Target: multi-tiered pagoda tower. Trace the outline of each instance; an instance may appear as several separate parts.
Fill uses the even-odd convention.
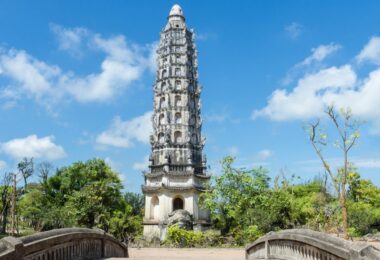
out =
[[[174,5],[171,10],[165,28],[161,31],[160,42],[157,51],[157,73],[154,87],[154,113],[152,117],[154,132],[150,139],[152,151],[150,157],[150,171],[144,173],[145,179],[145,184],[142,189],[145,195],[145,208],[144,231],[145,237],[158,237],[162,239],[165,235],[166,227],[169,214],[178,209],[183,209],[189,212],[193,217],[193,227],[198,230],[209,224],[209,215],[207,211],[198,207],[199,195],[204,189],[204,183],[210,178],[206,174],[206,159],[202,152],[205,141],[201,134],[202,123],[200,97],[201,87],[198,83],[198,73],[197,69],[198,63],[194,32],[187,29],[182,9],[179,5]]]

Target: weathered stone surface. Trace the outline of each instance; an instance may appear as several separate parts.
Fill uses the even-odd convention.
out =
[[[367,260],[371,260],[380,259],[380,251],[367,243],[361,242],[353,242],[337,238],[327,234],[304,229],[296,229],[292,230],[285,230],[278,232],[271,232],[256,241],[252,244],[246,247],[246,259],[285,259],[283,260],[292,259],[331,259],[336,260],[344,259]]]
[[[366,241],[375,242],[380,241],[380,233],[376,233],[378,234],[368,234],[363,237],[363,240]]]
[[[162,223],[167,223],[169,215],[172,211],[179,209],[187,210],[193,217],[195,222],[208,225],[209,211],[198,206],[199,194],[205,191],[205,187],[210,177],[207,173],[207,161],[203,151],[205,139],[202,135],[201,100],[200,96],[202,88],[198,81],[198,59],[194,31],[187,28],[184,15],[180,6],[174,5],[168,17],[167,23],[161,32],[159,44],[157,48],[157,72],[155,81],[153,85],[154,99],[152,119],[153,132],[150,137],[151,151],[149,159],[149,171],[144,172],[145,182],[141,189],[145,195],[144,236],[148,241],[153,237],[165,238],[167,226]]]
[[[193,220],[191,215],[188,211],[184,210],[177,210],[169,214],[168,222],[168,226],[177,225],[182,228],[189,230],[193,229],[193,224],[192,226]]]
[[[29,260],[52,259],[56,260],[71,259],[100,259],[106,257],[128,257],[128,249],[126,245],[120,242],[110,235],[99,229],[73,228],[67,228],[63,229],[58,229],[39,233],[21,238],[7,237],[0,240],[0,260]]]

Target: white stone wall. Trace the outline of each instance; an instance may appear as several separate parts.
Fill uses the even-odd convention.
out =
[[[182,199],[184,203],[184,209],[188,211],[191,215],[192,214],[195,220],[198,220],[198,197],[197,193],[193,192],[174,192],[164,191],[156,195],[152,195],[148,194],[145,197],[145,221],[151,221],[162,222],[167,219],[169,214],[173,211],[173,200],[178,197]],[[152,205],[152,198],[156,196],[159,201],[159,212],[157,218],[151,219]]]
[[[157,225],[144,225],[143,233],[144,237],[148,240],[150,240],[154,238],[160,238],[161,232],[160,227]]]

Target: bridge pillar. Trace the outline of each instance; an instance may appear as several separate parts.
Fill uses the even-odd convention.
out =
[[[6,237],[2,239],[14,248],[14,250],[13,254],[9,256],[9,259],[16,260],[23,260],[24,252],[24,246],[23,242],[19,239],[14,237]]]
[[[269,242],[268,240],[265,240],[265,259],[269,259],[270,255],[270,251]]]

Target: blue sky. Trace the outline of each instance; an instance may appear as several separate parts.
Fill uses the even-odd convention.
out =
[[[350,156],[361,174],[380,185],[380,104],[380,32],[379,21],[380,3],[375,1],[161,1],[12,1],[2,0],[0,4],[0,172],[14,170],[17,162],[22,156],[33,156],[38,161],[48,160],[57,166],[67,165],[75,161],[97,157],[106,159],[122,176],[126,190],[139,191],[143,180],[141,173],[150,151],[148,141],[150,112],[152,108],[152,85],[154,81],[154,48],[172,5],[178,2],[183,8],[188,27],[195,29],[199,54],[199,68],[200,82],[203,86],[202,98],[203,132],[207,139],[205,150],[212,173],[218,174],[218,161],[228,154],[236,156],[236,165],[244,167],[263,165],[269,169],[271,176],[277,175],[282,168],[307,180],[323,172],[321,165],[308,142],[302,125],[321,115],[323,106],[332,103],[343,107],[350,106],[359,119],[367,122],[362,127],[360,142]],[[337,167],[341,157],[339,151],[332,147],[326,150],[326,157]]]

